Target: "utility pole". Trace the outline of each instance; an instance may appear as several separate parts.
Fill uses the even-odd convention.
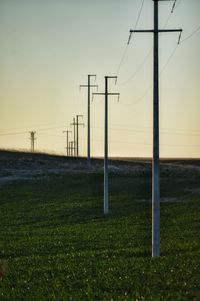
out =
[[[91,147],[90,138],[90,100],[91,92],[90,92],[92,87],[94,87],[98,88],[98,85],[91,85],[90,82],[91,77],[95,77],[96,80],[96,75],[93,75],[89,74],[88,77],[88,84],[86,85],[80,85],[80,90],[83,87],[87,87],[88,91],[88,105],[87,126],[87,149],[88,163],[89,167],[91,163],[91,158],[90,151]]]
[[[71,143],[72,147],[71,145],[72,149],[72,153],[74,156],[75,158],[76,152],[75,141],[72,141]]]
[[[154,29],[148,30],[130,30],[129,40],[133,32],[146,33],[153,33],[154,37],[154,56],[153,54],[154,61],[153,82],[154,80],[153,89],[153,151],[152,174],[152,257],[160,256],[160,178],[159,155],[159,33],[164,32],[178,32],[182,33],[182,29],[159,29],[158,22],[158,1],[169,1],[171,0],[154,0]]]
[[[67,156],[69,156],[69,133],[73,132],[68,130],[67,131],[63,131],[63,133],[66,133],[66,148]]]
[[[72,141],[70,141],[69,144],[69,155],[72,156],[73,156],[73,150],[72,145]]]
[[[117,76],[105,76],[105,92],[103,93],[93,93],[93,95],[105,95],[105,129],[104,148],[104,213],[105,215],[108,214],[109,210],[109,202],[108,183],[108,95],[118,95],[118,98],[120,94],[118,93],[112,93],[108,92],[108,79],[113,79],[117,80]]]
[[[79,127],[80,125],[84,126],[84,123],[79,123],[79,118],[82,118],[83,120],[83,115],[76,115],[76,131],[77,129],[76,138],[77,138],[76,143],[76,149],[77,153],[76,154],[78,158],[79,155]]]
[[[30,133],[31,147],[31,152],[34,153],[34,143],[36,139],[35,136],[36,133],[37,132],[33,131],[28,132]]]
[[[69,124],[72,126],[73,124],[74,130],[73,128],[74,138],[74,157],[77,153],[76,147],[77,145],[76,140],[77,142],[76,135],[76,120],[77,119],[73,118],[73,123]]]

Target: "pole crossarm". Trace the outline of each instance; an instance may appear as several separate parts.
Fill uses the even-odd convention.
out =
[[[76,125],[84,125],[82,126],[86,125],[84,123],[80,123],[79,124],[78,119],[80,116],[83,120],[83,115],[76,115],[77,121],[75,124]]]
[[[96,95],[108,95],[106,96],[110,95],[108,96],[112,95],[111,96],[113,95],[118,96],[118,100],[119,102],[120,93],[113,93],[107,92],[109,93],[93,93],[93,98],[95,94]]]
[[[88,87],[88,85],[80,85],[79,87],[81,88],[84,87]],[[98,85],[89,85],[91,87],[97,87],[98,89]]]
[[[159,29],[157,30],[151,29],[149,30],[130,30],[130,33],[135,33],[133,32],[138,33],[152,33],[167,32],[181,32],[184,30],[180,29]]]
[[[109,93],[93,93],[93,95],[106,95],[104,94],[111,95],[118,95],[119,97],[120,93],[113,93],[107,92]]]
[[[70,127],[71,126],[76,124],[74,120],[73,123],[70,123]]]
[[[73,126],[81,125],[85,126],[85,124],[83,123],[81,123],[73,121],[73,123],[70,123],[70,126],[74,125]],[[82,116],[83,118],[83,115],[75,115],[78,117]]]

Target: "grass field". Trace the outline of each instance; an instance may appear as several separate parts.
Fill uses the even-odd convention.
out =
[[[37,301],[48,300],[136,300],[171,301],[200,300],[200,204],[199,183],[197,177],[163,177],[161,183],[161,193],[163,200],[161,204],[161,257],[151,259],[151,185],[149,176],[130,176],[110,175],[110,214],[105,218],[102,213],[103,201],[103,175],[95,174],[86,175],[74,174],[75,175],[50,176],[44,179],[11,183],[0,187],[0,240],[1,244],[0,253],[1,270],[0,289],[0,300],[33,300]]]

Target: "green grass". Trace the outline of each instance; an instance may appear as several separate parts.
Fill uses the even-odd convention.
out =
[[[178,202],[165,202],[161,204],[161,257],[151,259],[151,183],[148,177],[110,176],[110,214],[105,218],[102,213],[103,201],[103,175],[70,175],[61,177],[56,176],[38,181],[24,181],[0,187],[0,240],[1,244],[0,253],[0,263],[8,269],[5,274],[0,280],[0,300],[33,300],[37,301],[48,300],[137,300],[170,301],[200,300],[200,208],[199,204],[200,196],[191,190],[199,187],[197,178],[162,178],[161,187],[161,196],[167,198],[177,198]]]

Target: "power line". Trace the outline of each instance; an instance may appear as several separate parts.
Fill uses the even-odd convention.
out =
[[[179,3],[176,4],[174,8],[174,11],[178,8],[182,1],[183,0],[180,0]]]
[[[46,131],[54,129],[62,129],[63,127],[64,126],[59,126],[57,127],[43,128],[36,130],[39,131]]]
[[[111,127],[109,128],[111,131],[115,131],[130,132],[132,133],[139,132],[148,134],[153,132],[149,128],[148,132],[147,130],[143,130],[137,129],[132,130],[125,128],[118,128]],[[161,129],[160,132],[162,134],[170,135],[183,136],[200,136],[200,130],[199,132],[195,134],[190,132],[186,133],[182,133],[174,132],[174,130],[172,130],[173,132],[168,131],[164,130]],[[102,130],[104,128],[99,126],[98,127],[96,126],[91,127],[93,128],[97,128]]]
[[[199,28],[197,28],[191,33],[182,40],[180,41],[180,45],[181,44],[192,37],[194,35],[200,30],[200,26],[197,27]]]
[[[14,135],[28,134],[27,133],[27,131],[23,131],[25,132],[18,132],[10,133],[6,133],[0,134],[0,136]]]
[[[162,74],[171,60],[175,53],[179,45],[180,44],[177,44],[168,58],[166,62],[163,66],[160,72],[160,76]]]
[[[128,83],[131,80],[136,77],[137,74],[141,69],[147,60],[150,56],[152,52],[153,48],[152,46],[150,50],[147,54],[144,59],[140,64],[136,70],[128,79],[121,83],[119,83],[119,85],[123,85]],[[172,15],[173,11],[171,9],[170,12],[164,24],[163,29],[165,29]],[[129,36],[129,40],[131,37],[132,36]]]
[[[144,0],[143,0],[141,5],[137,19],[134,27],[134,31],[136,29],[140,18],[144,3]],[[131,38],[132,34],[131,31],[129,37],[128,41],[128,45],[129,45]]]
[[[173,13],[177,7],[176,0],[174,0],[174,2],[168,16],[164,24],[163,29],[166,28],[167,25],[169,21],[172,16]]]
[[[129,45],[127,43],[126,45],[122,55],[120,62],[117,69],[116,74],[118,75],[121,68],[121,66],[125,58],[127,51]]]
[[[143,66],[146,62],[148,58],[149,58],[151,53],[152,53],[152,46],[149,52],[148,52],[144,59],[139,65],[136,70],[128,79],[121,83],[118,83],[118,85],[122,85],[127,84],[130,80],[134,79]]]
[[[0,132],[8,131],[17,130],[26,130],[27,133],[27,128],[30,128],[34,126],[34,129],[35,127],[37,131],[38,129],[37,127],[48,125],[52,125],[50,124],[55,125],[53,124],[57,125],[55,124],[63,125],[64,127],[65,123],[64,122],[60,123],[61,122],[57,123],[52,123],[42,124],[34,125],[23,127],[8,128],[0,129]],[[60,126],[59,128],[61,128]],[[52,129],[51,127],[50,129]]]
[[[55,137],[62,138],[63,140],[63,136],[61,135],[51,134],[41,133],[39,134],[47,137]]]
[[[172,129],[166,128],[161,128],[161,131],[168,131],[168,132],[172,131],[181,132],[196,133],[200,134],[200,130],[191,130],[193,129],[189,130],[184,128],[185,129],[181,128],[177,129],[178,128],[170,128]],[[123,128],[121,126],[121,124],[110,124],[111,127],[118,129],[119,128],[121,129],[127,129],[123,127]],[[141,129],[143,130],[145,129],[153,131],[151,127],[139,127],[140,131]],[[103,128],[102,126],[98,125],[95,125],[91,127],[95,128]],[[128,129],[133,126],[131,125],[125,125],[129,128]]]
[[[138,97],[134,102],[130,103],[120,103],[125,106],[130,106],[135,105],[141,101],[145,97],[152,87],[152,83],[151,85],[149,85],[145,91],[142,96]],[[177,44],[168,58],[165,64],[164,65],[161,69],[160,73],[159,74],[159,78],[160,76],[164,71],[174,55],[177,49],[179,44]],[[138,69],[138,70],[141,69],[141,68],[143,64],[149,56],[152,50],[152,47],[150,51],[148,54],[145,58],[145,59]],[[136,76],[137,72],[137,70],[133,76],[134,77]],[[124,84],[128,82],[131,78],[128,78],[130,79],[126,82],[124,82]]]
[[[137,145],[135,146],[139,145],[143,145],[150,146],[152,147],[152,143],[135,142],[126,141],[118,140],[112,140],[111,138],[110,143],[124,144]],[[200,147],[200,145],[197,144],[193,145],[195,144],[189,145],[191,144],[172,144],[160,143],[160,146],[175,147]],[[93,139],[93,141],[101,143],[103,143],[103,139]],[[80,140],[86,141],[86,138],[81,138]]]
[[[129,103],[125,103],[121,102],[122,105],[125,106],[132,106],[137,104],[144,99],[144,98],[148,93],[152,87],[152,84],[148,86],[143,94],[139,97],[133,102]]]
[[[118,75],[121,68],[122,64],[123,63],[126,56],[127,50],[128,50],[129,42],[129,40],[125,47],[120,61],[116,72],[116,75]],[[140,8],[139,11],[136,21],[134,28],[135,30],[137,26],[139,22],[139,21],[142,11],[144,3],[145,0],[142,0],[142,3]]]

